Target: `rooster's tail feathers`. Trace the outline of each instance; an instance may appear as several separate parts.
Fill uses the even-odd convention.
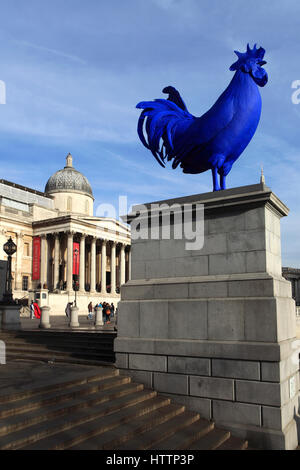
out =
[[[183,121],[189,120],[194,118],[189,112],[180,108],[174,103],[172,101],[161,99],[156,99],[158,100],[140,102],[136,107],[143,110],[139,119],[137,131],[143,145],[151,151],[153,155],[161,166],[165,167],[165,159],[171,160],[177,153],[173,140],[179,123]],[[144,122],[147,139],[146,141],[144,130]]]

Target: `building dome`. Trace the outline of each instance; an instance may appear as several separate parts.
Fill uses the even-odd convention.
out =
[[[47,182],[45,188],[45,193],[50,194],[60,192],[78,192],[93,197],[92,189],[90,183],[84,175],[78,171],[73,167],[72,158],[70,153],[66,158],[66,166],[52,175]]]

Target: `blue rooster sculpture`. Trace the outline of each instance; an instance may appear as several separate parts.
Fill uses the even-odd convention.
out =
[[[145,101],[138,103],[137,108],[143,109],[138,122],[138,134],[144,146],[150,150],[160,165],[165,167],[165,161],[172,161],[172,169],[176,169],[179,164],[184,173],[197,174],[208,170],[212,171],[214,191],[226,189],[225,179],[235,162],[250,142],[257,128],[261,113],[261,98],[258,86],[262,87],[268,82],[268,75],[262,66],[267,63],[263,60],[265,51],[262,47],[251,49],[248,44],[246,53],[235,51],[238,59],[229,69],[236,72],[229,85],[216,102],[207,112],[200,117],[196,117],[189,113],[179,93],[174,87],[170,86],[163,89],[163,93],[169,94],[168,99],[157,99],[153,101]],[[218,180],[220,174],[220,185]]]

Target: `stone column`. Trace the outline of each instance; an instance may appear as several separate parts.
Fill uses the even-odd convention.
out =
[[[111,249],[111,294],[115,294],[116,292],[116,242],[112,242]]]
[[[96,239],[97,238],[93,237],[91,243],[91,276],[90,291],[91,293],[95,293],[96,291]]]
[[[15,289],[20,290],[22,289],[22,268],[21,268],[23,256],[23,242],[24,234],[22,233],[17,233],[16,236],[16,241],[17,247],[15,263]]]
[[[47,262],[48,258],[47,253],[47,237],[45,234],[41,235],[41,252],[40,271],[40,281],[42,289],[44,285],[47,281],[47,267],[48,263]]]
[[[85,234],[81,234],[80,245],[80,257],[79,276],[79,291],[81,292],[85,292],[85,239],[86,235]]]
[[[55,239],[54,248],[54,271],[53,284],[53,288],[56,289],[58,288],[59,276],[59,256],[60,246],[59,233],[55,233],[54,235]]]
[[[106,245],[107,241],[103,239],[102,241],[101,252],[101,294],[105,294],[107,293],[106,286]]]
[[[124,244],[121,245],[120,256],[120,288],[125,282],[125,246]]]
[[[67,291],[69,291],[73,290],[73,232],[68,232],[67,235]]]
[[[129,246],[128,257],[128,280],[131,280],[131,246]]]

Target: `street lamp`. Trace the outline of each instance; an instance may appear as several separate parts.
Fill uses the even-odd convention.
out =
[[[8,241],[3,245],[3,249],[6,254],[7,254],[8,258],[7,267],[5,292],[3,296],[3,303],[6,304],[13,304],[15,303],[13,299],[12,288],[12,280],[13,280],[11,268],[11,263],[12,255],[17,251],[17,247],[15,243],[13,241],[11,237],[10,237]]]
[[[77,306],[77,292],[79,288],[78,281],[78,275],[76,274],[73,276],[75,277],[74,282],[75,300],[74,302],[75,306],[76,308]],[[75,248],[74,252],[75,262],[76,269],[77,269],[78,263],[78,256],[79,252],[78,248]]]

